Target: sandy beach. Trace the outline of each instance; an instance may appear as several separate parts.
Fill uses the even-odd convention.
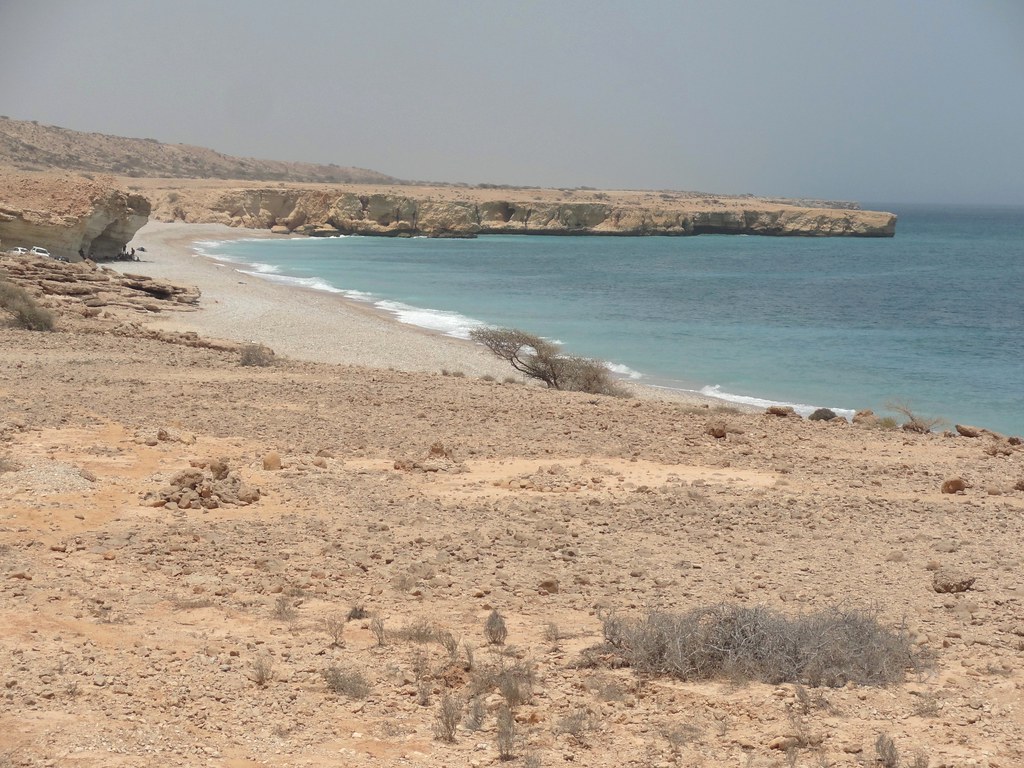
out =
[[[116,262],[111,265],[120,271],[147,275],[199,287],[203,293],[198,312],[152,321],[153,327],[196,332],[203,336],[264,344],[280,355],[299,360],[421,372],[455,372],[474,377],[491,376],[501,379],[518,374],[478,345],[402,323],[385,312],[343,296],[277,283],[238,271],[240,267],[198,255],[192,245],[202,241],[276,237],[265,230],[240,229],[222,225],[150,222],[138,232],[129,247],[145,247],[138,262]],[[724,405],[724,401],[697,393],[660,389],[622,382],[636,396],[691,405]]]
[[[177,316],[163,327],[192,330],[207,336],[265,344],[278,354],[300,360],[424,372],[461,371],[468,375],[506,376],[515,373],[476,346],[402,324],[364,304],[320,291],[278,284],[238,271],[238,267],[197,255],[191,244],[201,241],[274,236],[263,230],[244,230],[221,225],[198,225],[151,222],[138,232],[131,245],[146,247],[138,262],[113,264],[117,269],[199,286],[203,294],[198,313]]]
[[[166,224],[142,232],[146,261],[118,267],[201,286],[198,308],[182,293],[83,265],[0,257],[0,265],[57,316],[54,332],[22,330],[4,315],[0,342],[0,766],[422,766],[754,767],[887,765],[1002,768],[1024,764],[1024,579],[1024,448],[993,434],[923,434],[641,398],[621,399],[504,383],[505,371],[468,344],[420,332],[332,296],[269,284],[190,254],[188,242],[243,233]],[[632,627],[652,611],[676,614],[720,605],[796,619],[852,611],[878,630],[853,635],[854,658],[885,658],[884,678],[863,677],[827,653],[821,662],[829,677],[801,672],[765,676],[740,666],[706,676],[643,668],[613,621]],[[242,366],[237,345],[210,342],[211,337],[258,341],[277,349],[281,360],[269,367]],[[508,634],[489,632],[495,611]]]

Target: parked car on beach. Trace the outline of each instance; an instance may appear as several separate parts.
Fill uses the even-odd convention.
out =
[[[29,252],[27,248],[21,247],[17,247],[10,250],[9,252],[14,255],[23,255]]]
[[[38,246],[34,246],[30,251],[31,255],[43,257],[48,258],[52,258],[50,252],[46,249],[42,247]]]

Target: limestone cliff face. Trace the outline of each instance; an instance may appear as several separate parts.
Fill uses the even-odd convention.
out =
[[[397,193],[328,192],[316,189],[230,189],[213,196],[191,198],[186,190],[172,194],[175,199],[159,201],[154,216],[166,221],[210,222],[319,236],[346,234],[397,236],[474,237],[481,234],[646,235],[749,234],[777,236],[825,236],[892,237],[895,231],[896,215],[852,208],[816,208],[750,198],[695,198],[676,205],[549,201],[446,199]]]
[[[140,227],[145,224],[151,211],[150,203],[145,197],[115,188],[112,184],[79,177],[60,177],[5,174],[0,187],[0,248],[43,246],[55,256],[75,260],[80,249],[98,259],[115,257]]]

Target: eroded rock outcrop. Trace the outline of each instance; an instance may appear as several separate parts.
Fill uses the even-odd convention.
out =
[[[23,287],[49,308],[61,311],[69,311],[84,317],[96,317],[105,312],[120,310],[142,313],[157,313],[170,309],[192,309],[198,304],[200,292],[196,287],[176,285],[150,276],[122,274],[89,261],[74,263],[64,263],[56,260],[29,256],[0,255],[0,275]]]
[[[0,249],[39,246],[46,248],[56,257],[77,261],[79,251],[95,259],[115,258],[148,219],[151,209],[148,199],[138,194],[118,189],[110,179],[94,180],[81,176],[17,173],[4,173],[0,185]]]

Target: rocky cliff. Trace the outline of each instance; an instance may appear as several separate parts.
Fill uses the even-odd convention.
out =
[[[893,237],[897,217],[890,213],[860,210],[856,208],[816,208],[746,197],[715,198],[705,195],[652,196],[643,200],[597,193],[582,201],[509,199],[474,199],[471,193],[460,199],[458,189],[439,197],[428,192],[422,196],[392,191],[355,191],[272,188],[227,189],[213,193],[181,188],[155,200],[154,218],[166,221],[208,222],[319,236],[350,234],[394,236],[471,237],[488,234],[645,235],[747,234],[781,236],[822,236]]]
[[[151,209],[149,200],[142,195],[118,189],[112,179],[95,180],[79,176],[42,174],[3,173],[0,177],[0,250],[21,247],[43,246],[56,257],[77,260],[79,249],[97,259],[114,258],[148,219]]]

